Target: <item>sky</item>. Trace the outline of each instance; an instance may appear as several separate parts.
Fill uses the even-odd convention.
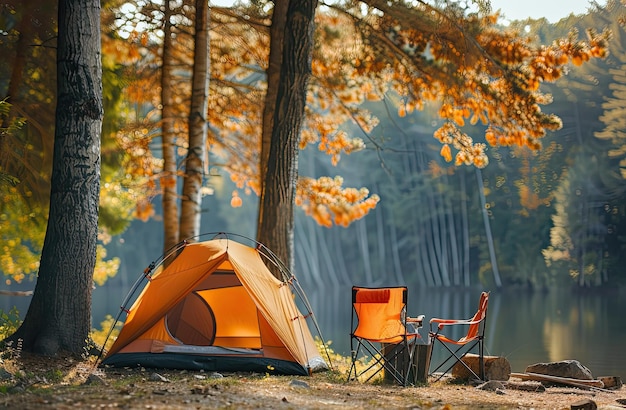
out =
[[[577,14],[585,14],[589,4],[589,0],[495,0],[491,0],[491,4],[494,11],[500,9],[506,20],[521,20],[529,17],[536,18],[545,17],[549,22],[554,23],[572,13]],[[597,2],[603,6],[606,2],[602,0]]]
[[[500,9],[506,20],[521,20],[529,17],[536,18],[545,17],[549,22],[554,23],[572,13],[577,14],[585,14],[590,0],[491,0],[492,8],[494,11]],[[210,0],[211,5],[229,5],[233,3],[233,0]],[[599,0],[598,3],[604,5],[606,0]]]

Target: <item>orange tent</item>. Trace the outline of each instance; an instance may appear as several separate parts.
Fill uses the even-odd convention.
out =
[[[126,321],[117,338],[104,358],[102,364],[119,367],[132,366],[220,371],[252,371],[270,373],[306,375],[313,371],[326,368],[326,364],[318,352],[306,320],[297,307],[291,285],[294,280],[279,281],[268,269],[259,250],[226,238],[220,238],[198,243],[184,243],[171,262],[158,268],[127,313]]]

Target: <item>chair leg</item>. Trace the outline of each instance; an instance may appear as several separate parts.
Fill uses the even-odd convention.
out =
[[[395,345],[394,349],[389,356],[385,356],[383,350],[378,351],[375,347],[359,342],[355,350],[351,350],[351,363],[347,378],[347,382],[354,380],[358,381],[359,377],[363,375],[376,366],[379,366],[399,384],[405,387],[409,384],[410,367],[412,364],[415,351],[415,344],[411,345],[408,341]],[[356,362],[361,352],[363,348],[363,354],[369,354],[372,358],[371,364],[364,369],[358,370],[356,366]],[[375,371],[364,381],[367,382],[377,375],[379,371]],[[394,365],[394,362],[399,359],[403,366],[401,367]],[[408,360],[399,356],[404,354],[408,355]]]
[[[352,381],[352,373],[355,368],[355,351],[351,351],[351,364],[348,372],[346,381],[349,382],[351,379]],[[356,374],[355,377],[356,379]]]
[[[432,366],[432,358],[435,345],[436,338],[432,337],[429,336],[431,346],[429,358],[428,364],[429,362],[429,368],[431,364]],[[434,372],[430,372],[430,369],[427,369],[428,376],[432,376]]]
[[[429,375],[434,375],[435,372],[446,365],[449,361],[454,359],[453,363],[434,381],[438,381],[452,369],[457,362],[461,363],[477,380],[484,380],[484,371],[483,352],[482,354],[483,346],[480,339],[468,348],[461,356],[459,352],[467,346],[461,345],[454,351],[444,343],[440,341],[439,343],[448,351],[450,355],[433,370]],[[477,345],[478,343],[479,353],[479,370],[480,376],[469,367],[469,366],[461,359]],[[433,343],[438,339],[434,337]],[[432,350],[431,352],[431,359],[432,357]],[[434,344],[433,349],[434,351]]]
[[[352,372],[354,372],[354,380],[358,380],[358,378],[377,365],[383,365],[382,358],[376,358],[376,354],[369,349],[368,346],[361,343],[357,345],[356,351],[351,351],[352,358],[352,362],[348,376],[348,381],[350,381]],[[356,366],[356,364],[361,348],[366,352],[372,356],[373,362],[368,367],[364,369],[359,372]],[[378,373],[376,372],[365,380],[367,382],[374,376]]]
[[[352,345],[352,340],[351,342],[351,365],[348,374],[347,379],[348,383],[351,379],[352,381],[351,377],[354,370],[354,379],[358,381],[358,375],[356,367],[356,361],[361,345],[359,344],[358,343],[355,351]]]
[[[348,376],[348,381],[352,380],[351,377],[353,371],[354,373],[354,380],[358,380],[359,377],[377,365],[382,365],[382,359],[378,358],[375,358],[375,354],[368,349],[366,345],[360,343],[357,347],[356,351],[351,351],[352,362]],[[361,346],[367,353],[371,354],[374,361],[368,367],[364,369],[359,372],[356,366],[356,362],[359,354],[361,350]],[[364,381],[369,381],[377,372]]]
[[[351,366],[348,375],[347,381],[352,380],[352,373],[354,373],[354,380],[358,380],[359,376],[361,376],[377,365],[384,366],[384,362],[382,357],[377,357],[377,352],[373,347],[370,349],[367,344],[361,343],[363,342],[358,342],[356,350],[351,350]],[[356,366],[357,360],[361,351],[361,348],[363,348],[365,354],[368,354],[372,356],[372,363],[366,368],[359,371]],[[368,381],[379,372],[375,372],[364,381]],[[397,378],[394,374],[394,377],[397,381]]]
[[[479,364],[480,380],[485,380],[485,375],[484,354],[484,344],[482,339],[479,339],[478,343],[479,351]]]
[[[414,358],[416,351],[417,344],[415,340],[414,339],[413,343],[408,343],[407,341],[407,345],[406,348],[409,349],[409,359],[405,369],[405,377],[403,386],[405,387],[409,385],[409,376],[410,376],[412,368],[414,365]],[[417,371],[417,367],[414,371],[414,378],[415,376]]]

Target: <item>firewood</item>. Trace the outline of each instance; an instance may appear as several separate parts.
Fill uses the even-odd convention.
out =
[[[596,378],[604,383],[604,388],[609,389],[619,389],[622,387],[623,383],[620,377],[618,376],[602,376]]]
[[[508,380],[510,381],[505,382],[505,387],[508,389],[525,391],[536,392],[545,392],[545,386],[541,382],[529,381],[517,382]]]
[[[509,362],[505,357],[497,356],[484,356],[485,380],[508,380],[511,372],[511,367]],[[479,356],[475,354],[468,354],[461,360],[480,377],[480,371]],[[452,374],[455,378],[464,379],[469,379],[474,377],[463,364],[457,362],[452,369]]]
[[[583,389],[611,392],[611,390],[604,389],[604,385],[602,381],[597,379],[591,380],[575,379],[555,376],[533,373],[511,373],[511,376],[525,380],[531,380],[549,383],[559,384],[577,387]]]

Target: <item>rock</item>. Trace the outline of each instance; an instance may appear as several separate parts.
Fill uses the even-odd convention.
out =
[[[492,380],[481,384],[475,387],[477,389],[489,391],[496,391],[500,389],[501,390],[505,388],[504,384],[498,381]]]
[[[87,378],[83,384],[88,385],[101,385],[106,384],[103,379],[99,376],[95,374],[90,374]]]
[[[169,380],[165,377],[155,372],[150,375],[149,380],[152,381],[165,382],[169,382]]]
[[[13,377],[13,375],[4,368],[0,368],[0,380],[4,381],[11,380]]]
[[[597,409],[597,405],[593,400],[589,399],[584,399],[579,401],[572,404],[571,403],[570,409],[573,410],[595,410]]]
[[[24,392],[26,389],[26,387],[21,383],[19,382],[15,384],[15,385],[8,388],[7,391],[12,394],[15,394]]]
[[[290,386],[295,387],[304,388],[308,389],[311,387],[306,382],[298,380],[293,380],[290,382]]]
[[[590,370],[576,360],[564,360],[564,361],[544,363],[539,363],[527,366],[525,373],[534,373],[575,379],[586,380],[592,380],[594,379]]]
[[[195,385],[197,386],[192,387],[191,390],[191,394],[199,394],[203,395],[208,393],[209,390],[207,386]]]
[[[221,374],[217,372],[214,372],[209,375],[209,377],[212,379],[221,379],[225,377]]]

